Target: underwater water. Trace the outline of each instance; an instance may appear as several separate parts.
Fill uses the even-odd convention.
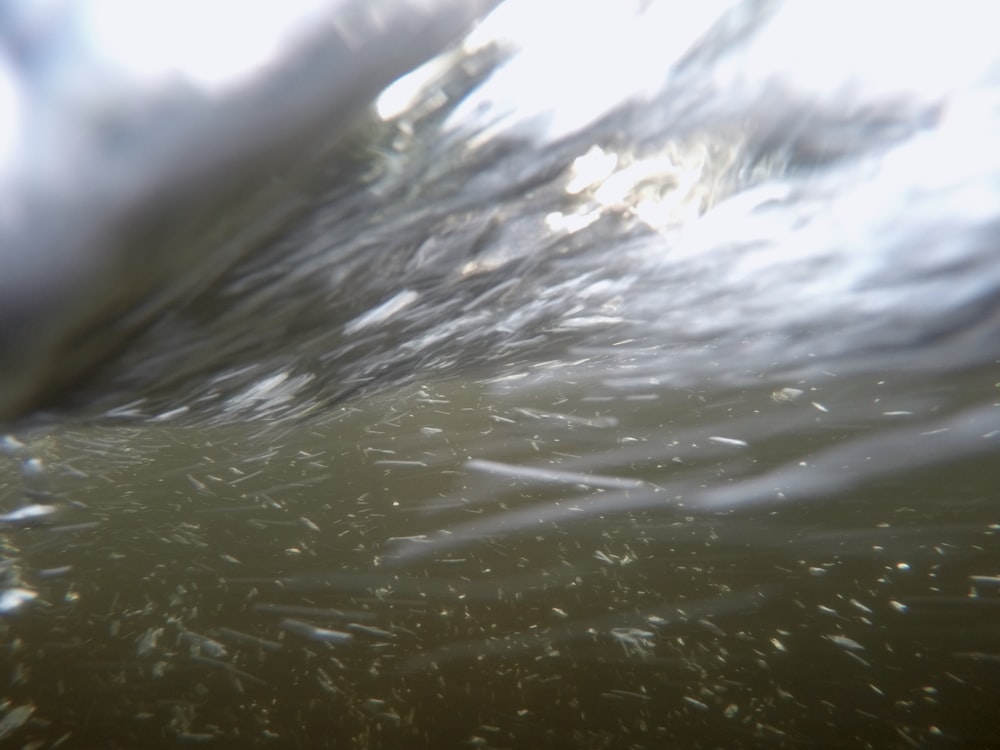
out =
[[[303,217],[264,249],[162,316],[61,403],[7,424],[0,450],[2,739],[32,747],[494,747],[499,748],[988,747],[1000,744],[992,701],[1000,685],[1000,513],[997,508],[1000,173],[996,50],[980,6],[797,6],[771,3],[717,4],[703,18],[675,3],[562,5],[543,23],[525,3],[509,0],[459,47],[420,71],[416,99],[399,98],[405,81],[382,96],[347,151],[330,158],[327,181]]]

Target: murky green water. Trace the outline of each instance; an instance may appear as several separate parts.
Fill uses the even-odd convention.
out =
[[[619,389],[614,383],[459,379],[423,383],[342,405],[325,417],[274,426],[255,422],[211,428],[186,425],[183,417],[157,424],[66,424],[8,438],[0,482],[7,510],[30,500],[49,512],[36,522],[10,521],[3,532],[6,577],[38,598],[2,622],[7,705],[34,709],[10,738],[75,747],[139,747],[194,742],[225,746],[401,747],[798,747],[836,743],[874,747],[989,745],[1000,740],[990,698],[998,686],[1000,555],[997,505],[995,372],[967,372],[947,383],[867,376],[737,390]]]

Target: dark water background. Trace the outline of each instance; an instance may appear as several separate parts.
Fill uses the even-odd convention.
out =
[[[0,739],[25,747],[1000,747],[995,698],[1000,688],[1000,515],[997,510],[998,368],[997,155],[991,128],[961,113],[992,92],[991,65],[968,67],[931,93],[900,87],[857,92],[756,79],[724,85],[727,71],[747,70],[784,16],[765,3],[725,22],[650,95],[628,97],[570,132],[496,118],[475,99],[489,94],[504,56],[494,48],[464,54],[404,120],[371,121],[360,145],[331,166],[331,185],[307,220],[205,295],[170,313],[62,408],[8,426],[1,456],[4,701]],[[617,155],[625,197],[608,205],[596,186],[566,190],[592,146]]]

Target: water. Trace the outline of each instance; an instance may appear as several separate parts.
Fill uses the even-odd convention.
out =
[[[993,51],[970,40],[950,71],[920,56],[922,10],[903,34],[892,19],[870,18],[850,60],[820,75],[829,28],[786,7],[754,4],[727,16],[691,55],[664,51],[659,75],[633,77],[634,91],[594,85],[593,111],[566,113],[556,95],[508,102],[519,64],[549,59],[569,103],[585,98],[570,82],[595,80],[586,51],[538,57],[475,45],[400,119],[371,119],[364,146],[331,164],[331,184],[308,219],[207,293],[169,313],[61,407],[9,425],[0,464],[5,596],[0,627],[7,669],[0,737],[44,747],[256,746],[305,747],[986,747],[1000,743],[991,697],[1000,685],[997,471],[997,200]],[[864,40],[883,52],[888,29],[900,33],[901,66],[864,67]],[[609,10],[636,46],[666,6],[652,5],[637,25]],[[939,10],[934,33],[977,26],[967,14]],[[778,39],[798,52],[800,64],[788,69],[770,59]]]

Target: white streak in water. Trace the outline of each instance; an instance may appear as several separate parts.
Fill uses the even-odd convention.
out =
[[[333,643],[346,643],[353,640],[353,635],[349,633],[318,627],[302,621],[289,618],[285,618],[280,622],[279,627],[287,631],[314,641]]]
[[[465,469],[503,475],[511,478],[544,483],[581,485],[611,489],[627,489],[640,487],[644,484],[642,480],[602,475],[586,474],[575,472],[501,463],[484,459],[473,459],[465,462]]]
[[[344,329],[345,335],[352,335],[365,328],[384,322],[415,302],[421,296],[414,290],[404,290],[383,303],[367,311],[345,324]]]
[[[26,603],[33,600],[38,596],[37,592],[21,588],[11,588],[0,593],[0,614],[6,614],[14,611],[18,609]]]
[[[56,506],[41,504],[34,504],[25,506],[4,514],[0,516],[0,522],[7,523],[16,523],[34,520],[53,514],[56,510]]]
[[[748,447],[748,443],[742,440],[733,438],[714,436],[707,438],[711,441],[720,444],[741,447]]]

